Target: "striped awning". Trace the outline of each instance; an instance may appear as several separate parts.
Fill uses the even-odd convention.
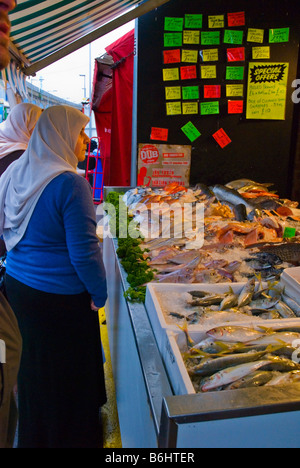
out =
[[[10,50],[12,58],[26,75],[31,75],[89,43],[130,21],[160,6],[170,0],[32,0],[18,0],[17,7],[9,14],[12,26],[11,31],[11,43]]]

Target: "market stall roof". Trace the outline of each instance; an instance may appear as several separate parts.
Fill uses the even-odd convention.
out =
[[[13,59],[25,75],[33,75],[38,71],[126,23],[168,2],[169,0],[45,0],[18,0],[17,7],[11,12],[10,17],[12,25],[10,51]]]

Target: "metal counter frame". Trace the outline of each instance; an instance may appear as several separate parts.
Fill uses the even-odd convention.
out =
[[[130,304],[124,297],[124,292],[129,286],[126,280],[126,275],[116,255],[117,239],[105,238],[103,250],[108,282],[108,292],[109,296],[106,314],[121,433],[123,448],[163,448],[270,447],[300,447],[300,439],[298,435],[300,424],[300,383],[283,387],[265,387],[189,395],[174,395],[156,341],[145,307],[141,304]]]

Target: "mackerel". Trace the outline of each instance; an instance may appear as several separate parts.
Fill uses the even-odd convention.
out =
[[[204,392],[212,390],[227,385],[240,379],[250,374],[271,363],[271,360],[262,360],[254,362],[247,363],[228,368],[220,371],[210,377],[202,384],[201,389]]]
[[[238,342],[243,342],[243,343],[256,341],[258,339],[266,336],[266,333],[249,327],[233,326],[220,326],[207,331],[206,334],[211,337],[218,341],[233,342],[237,343]]]
[[[251,351],[246,353],[234,354],[227,355],[213,359],[205,360],[199,364],[188,370],[191,375],[206,376],[226,368],[242,364],[256,361],[265,355],[266,351],[257,352]]]

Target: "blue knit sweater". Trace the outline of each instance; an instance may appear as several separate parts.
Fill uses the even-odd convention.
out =
[[[98,240],[96,233],[96,222],[94,206],[92,201],[90,184],[81,176],[70,172],[65,172],[55,178],[47,185],[38,201],[26,231],[22,239],[7,255],[6,268],[8,274],[23,283],[31,287],[45,292],[69,295],[88,291],[97,307],[102,307],[105,303],[107,296],[105,272]]]

